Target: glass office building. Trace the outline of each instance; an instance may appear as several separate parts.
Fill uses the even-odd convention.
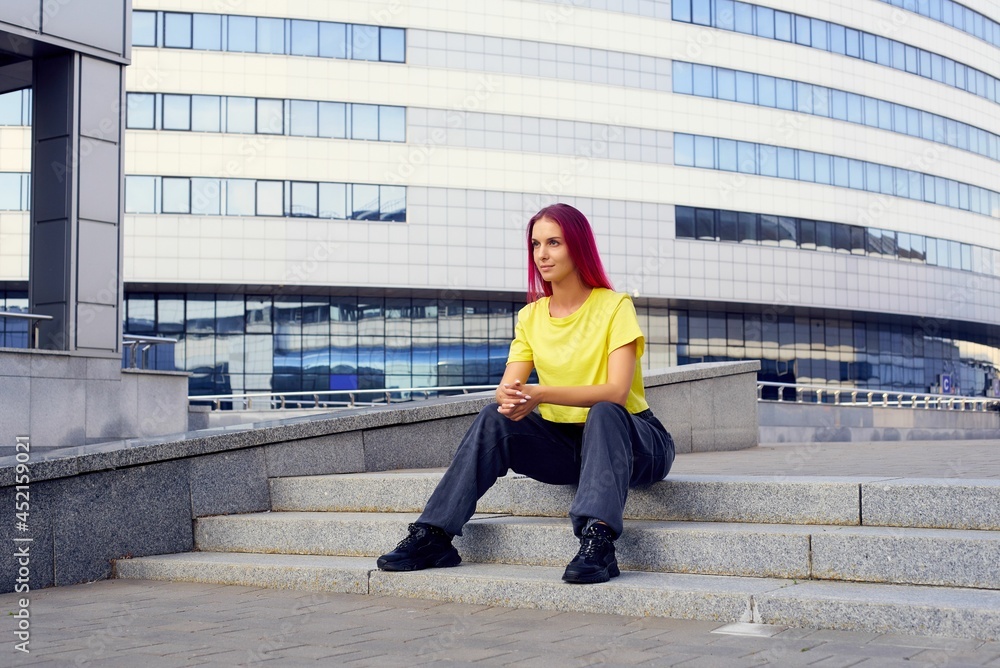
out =
[[[157,351],[157,364],[189,370],[192,394],[477,384],[498,380],[525,290],[527,219],[544,204],[567,201],[589,215],[615,288],[633,295],[647,339],[644,369],[703,361],[761,359],[761,379],[866,388],[1000,395],[1000,16],[985,2],[861,0],[846,14],[838,3],[752,3],[729,0],[496,0],[486,12],[459,2],[433,7],[377,2],[265,3],[256,14],[207,2],[176,4],[134,0],[132,66],[127,70],[125,332],[178,338],[178,345]],[[0,308],[26,306],[30,90],[0,97]],[[0,322],[0,344],[23,346],[23,324]]]

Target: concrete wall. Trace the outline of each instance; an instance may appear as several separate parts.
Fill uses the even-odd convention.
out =
[[[1000,412],[982,412],[884,407],[839,406],[799,403],[759,402],[760,443],[853,442],[920,440],[1000,439]]]
[[[0,457],[13,454],[16,436],[30,436],[32,448],[37,450],[183,432],[187,430],[187,373],[122,369],[119,358],[80,357],[66,352],[13,349],[0,349]]]
[[[16,532],[13,521],[0,525],[0,540],[11,546],[13,537],[31,538],[31,588],[75,583],[110,577],[112,559],[193,550],[192,518],[208,515],[264,511],[270,507],[268,478],[276,477],[446,466],[478,412],[493,401],[492,393],[473,397],[437,399],[401,408],[345,411],[337,414],[191,432],[183,437],[86,446],[64,452],[35,453],[33,435],[29,452],[22,452],[20,462],[14,457],[0,458],[0,507],[14,508],[16,485],[30,484],[31,515],[28,531]],[[668,429],[676,428],[680,445],[685,433],[698,434],[695,443],[710,443],[709,424],[693,417],[673,428],[668,413],[713,406],[723,435],[718,441],[731,447],[740,442],[735,425],[756,434],[756,405],[754,384],[746,385],[750,403],[729,395],[733,405],[753,408],[753,414],[736,417],[734,408],[725,411],[710,402],[707,395],[716,382],[742,384],[755,377],[757,362],[707,364],[668,370],[651,377],[654,408],[660,412]],[[13,551],[0,552],[0,592],[13,591],[18,570]],[[688,393],[689,403],[664,401]]]

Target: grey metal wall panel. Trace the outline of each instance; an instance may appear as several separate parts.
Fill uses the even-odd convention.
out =
[[[41,142],[35,145],[33,180],[34,197],[32,202],[35,221],[44,221],[69,217],[70,194],[74,177],[69,138],[64,137]]]
[[[128,3],[121,0],[78,0],[64,3],[49,2],[45,7],[52,6],[52,11],[46,11],[42,17],[42,32],[47,35],[64,38],[82,44],[106,50],[120,56],[124,55],[125,43],[125,10]]]
[[[41,0],[3,0],[0,4],[0,21],[31,30],[37,30],[40,24],[41,6]]]
[[[58,220],[35,225],[32,231],[31,257],[30,262],[32,267],[37,267],[42,270],[32,272],[31,292],[33,304],[51,304],[65,301],[67,297],[67,274],[70,266],[67,251],[67,220]]]
[[[116,175],[120,173],[120,153],[118,145],[98,140],[82,138],[79,162],[79,217],[117,225],[120,210],[118,193],[120,183]]]
[[[40,142],[50,138],[68,135],[71,131],[72,114],[73,86],[71,78],[73,70],[67,62],[75,56],[64,56],[57,58],[35,60],[34,109],[33,127],[35,135],[35,141]]]
[[[119,65],[87,57],[81,57],[81,82],[80,131],[82,135],[116,143],[119,143],[122,110],[121,89],[121,69]]]
[[[76,347],[94,349],[114,351],[117,346],[117,339],[120,328],[120,321],[117,308],[113,306],[85,303],[77,303],[77,320],[78,325]]]
[[[80,220],[78,233],[79,265],[77,287],[79,301],[113,306],[117,304],[118,294],[118,225]]]

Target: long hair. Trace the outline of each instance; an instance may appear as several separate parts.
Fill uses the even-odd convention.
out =
[[[530,219],[527,229],[528,263],[527,301],[531,303],[543,297],[552,295],[551,283],[543,279],[533,260],[532,235],[534,224],[545,217],[559,225],[570,256],[584,284],[591,288],[601,287],[614,290],[604,270],[597,248],[591,225],[583,213],[568,204],[558,203],[543,208]]]

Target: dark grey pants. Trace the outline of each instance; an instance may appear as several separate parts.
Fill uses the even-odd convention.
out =
[[[427,503],[419,521],[439,527],[453,535],[461,535],[461,529],[474,513],[477,500],[509,469],[544,483],[561,485],[578,484],[578,490],[569,512],[576,535],[580,535],[590,519],[604,521],[618,536],[622,532],[624,507],[629,487],[653,483],[664,478],[672,465],[675,453],[672,437],[649,410],[635,416],[613,402],[600,402],[591,408],[584,426],[550,422],[534,413],[516,422],[500,414],[495,403],[485,407],[465,435],[450,466]]]

